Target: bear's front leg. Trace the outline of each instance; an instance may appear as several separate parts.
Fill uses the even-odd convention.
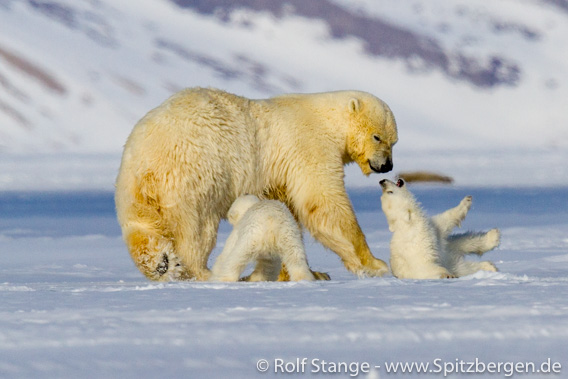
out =
[[[353,269],[346,265],[349,271],[356,273],[359,276],[382,276],[388,273],[389,271],[388,265],[383,261],[373,256],[369,248],[364,235],[361,230],[358,224],[355,224],[357,229],[351,233],[353,233],[352,240],[355,247],[356,256],[360,258],[362,268],[354,267]]]
[[[389,272],[388,265],[383,261],[373,256],[357,221],[347,194],[343,191],[335,191],[332,196],[328,193],[318,193],[308,197],[304,197],[302,206],[296,208],[301,222],[319,242],[339,255],[347,269],[359,276],[381,276]]]

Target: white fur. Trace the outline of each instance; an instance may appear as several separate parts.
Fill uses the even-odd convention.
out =
[[[472,196],[466,196],[457,207],[448,210],[431,218],[427,217],[414,197],[408,190],[404,182],[400,181],[398,185],[388,180],[381,180],[383,192],[381,199],[383,212],[386,216],[390,230],[393,234],[390,247],[391,251],[390,263],[393,275],[399,278],[420,279],[434,279],[458,277],[475,273],[480,270],[497,271],[495,265],[489,261],[466,261],[464,256],[473,253],[480,255],[499,246],[500,234],[499,229],[493,229],[485,233],[469,233],[450,235],[451,231],[463,221],[472,204]]]
[[[283,262],[287,268],[291,281],[308,280],[314,280],[314,276],[308,266],[300,229],[291,213],[283,203],[273,200],[261,200],[253,195],[244,195],[235,200],[228,212],[228,220],[234,227],[226,242],[224,249],[217,259],[212,269],[211,281],[237,281],[248,264],[253,261],[257,262],[256,268],[247,280],[251,281],[277,281]]]
[[[180,91],[144,116],[135,126],[126,143],[116,184],[115,200],[118,220],[129,252],[138,269],[151,280],[208,280],[211,274],[207,265],[210,253],[216,245],[218,227],[234,200],[241,195],[248,193],[285,203],[300,223],[323,245],[336,253],[351,272],[377,276],[388,272],[387,264],[373,256],[358,223],[344,185],[344,165],[356,161],[364,174],[389,171],[392,167],[392,147],[398,139],[395,119],[389,107],[373,95],[356,91],[285,95],[268,99],[252,100],[215,89],[192,88]]]

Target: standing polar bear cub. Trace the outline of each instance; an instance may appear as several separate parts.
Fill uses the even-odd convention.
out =
[[[390,262],[393,275],[399,278],[416,279],[428,279],[451,278],[469,275],[481,270],[492,271],[498,271],[491,261],[474,262],[465,260],[465,255],[474,253],[480,255],[499,246],[500,234],[499,229],[493,229],[485,233],[469,233],[454,235],[450,235],[451,231],[463,221],[472,204],[472,196],[466,196],[457,207],[448,210],[429,219],[425,214],[414,197],[408,190],[403,180],[399,179],[396,184],[386,179],[380,181],[383,192],[381,197],[382,209],[386,216],[390,230],[393,234],[391,242],[391,255]]]
[[[283,262],[287,268],[290,280],[294,281],[315,279],[308,266],[306,255],[304,249],[301,232],[294,218],[286,206],[277,200],[261,200],[252,194],[238,197],[229,210],[227,219],[234,227],[226,242],[223,251],[217,258],[212,269],[211,281],[237,281],[243,271],[250,262],[256,261],[256,267],[252,274],[248,277],[248,281],[277,281]]]
[[[347,269],[356,274],[379,276],[389,271],[386,263],[373,256],[356,218],[344,184],[344,164],[356,162],[364,174],[387,172],[393,168],[392,147],[398,140],[395,119],[389,107],[374,95],[358,91],[344,91],[310,94],[293,94],[254,100],[215,89],[192,88],[178,92],[143,117],[134,127],[125,145],[116,185],[115,200],[118,220],[129,252],[138,269],[150,280],[208,280],[211,274],[207,264],[209,256],[216,243],[218,226],[235,200],[243,194],[253,194],[261,198],[278,200],[284,203],[313,237],[339,256]]]

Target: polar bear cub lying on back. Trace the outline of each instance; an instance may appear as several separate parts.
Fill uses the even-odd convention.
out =
[[[381,197],[382,209],[386,216],[390,230],[393,234],[390,247],[391,251],[390,263],[393,275],[399,278],[420,279],[428,279],[451,278],[469,275],[481,270],[492,271],[498,271],[491,261],[474,262],[465,260],[465,255],[474,253],[480,256],[498,246],[500,241],[500,233],[498,229],[493,229],[485,233],[470,233],[450,235],[451,231],[463,221],[472,204],[472,196],[466,196],[457,207],[448,210],[429,219],[423,211],[414,197],[408,190],[403,180],[399,179],[396,183],[385,179],[380,182],[383,192]]]
[[[250,262],[256,261],[256,266],[253,272],[246,280],[250,281],[277,281],[283,262],[287,269],[290,280],[294,281],[315,279],[308,266],[300,228],[288,208],[281,202],[274,200],[261,200],[253,195],[244,195],[235,200],[228,212],[228,220],[234,227],[212,269],[211,281],[238,281],[240,276]]]

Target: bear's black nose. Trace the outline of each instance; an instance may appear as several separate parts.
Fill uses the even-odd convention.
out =
[[[387,181],[387,179],[384,179],[380,180],[379,184],[384,187]]]
[[[389,157],[386,162],[379,168],[379,170],[381,173],[385,173],[391,171],[393,168],[393,164],[391,159]]]

